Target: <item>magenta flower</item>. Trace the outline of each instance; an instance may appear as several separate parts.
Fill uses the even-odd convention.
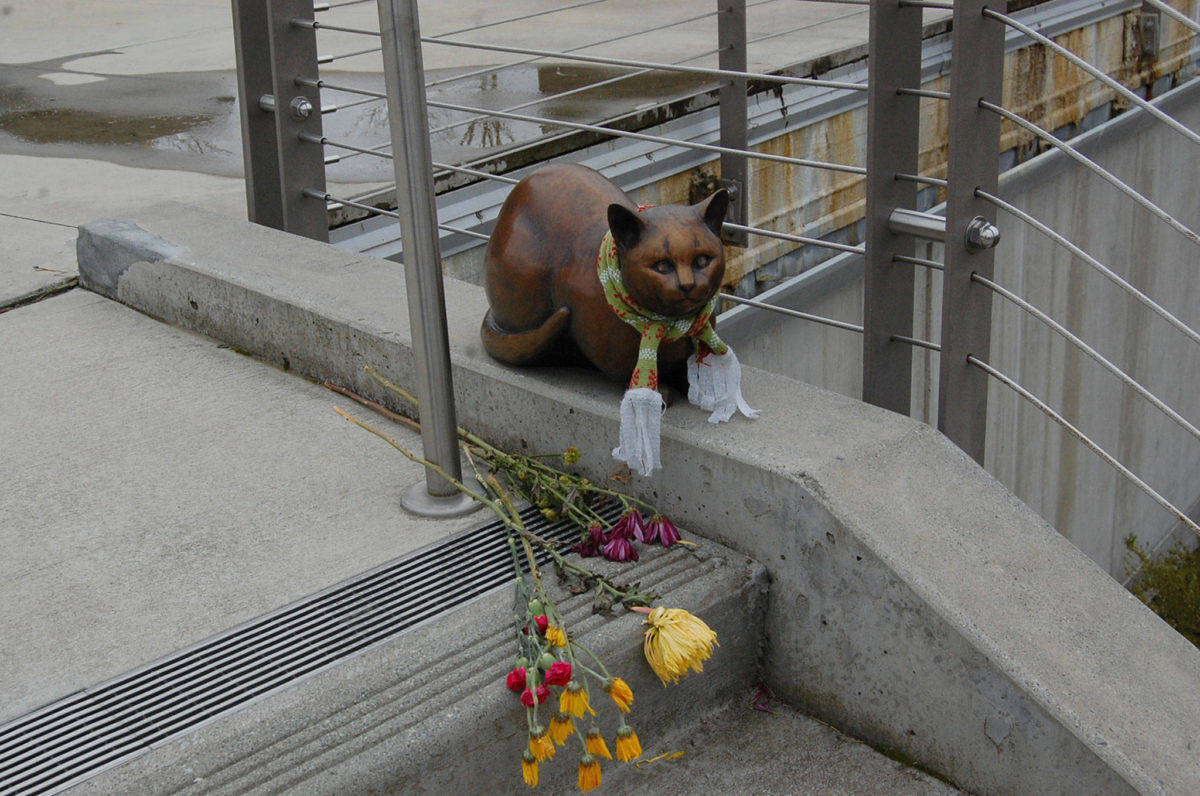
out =
[[[637,561],[639,557],[637,552],[628,538],[614,534],[612,537],[604,546],[601,551],[603,557],[611,561],[621,562],[632,561]]]
[[[572,547],[572,550],[584,557],[591,557],[599,555],[602,547],[607,541],[605,531],[600,523],[594,522],[588,526],[586,538]]]
[[[645,532],[645,524],[639,511],[635,508],[629,508],[624,512],[611,531],[611,537],[618,537],[626,539],[635,538],[641,540]]]
[[[648,543],[658,540],[664,547],[668,547],[680,540],[680,533],[671,521],[660,513],[650,519],[645,541]]]

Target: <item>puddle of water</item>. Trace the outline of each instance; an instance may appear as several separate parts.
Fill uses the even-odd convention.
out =
[[[204,114],[171,116],[123,117],[92,111],[63,108],[11,111],[0,112],[0,129],[30,143],[68,143],[105,145],[120,144],[145,144],[161,137],[175,135],[212,121],[213,116]]]

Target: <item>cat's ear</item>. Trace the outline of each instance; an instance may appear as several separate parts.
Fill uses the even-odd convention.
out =
[[[729,195],[727,189],[721,188],[705,199],[692,206],[714,234],[720,237],[723,224],[730,205]]]
[[[607,213],[609,227],[618,246],[624,251],[632,249],[639,241],[645,229],[644,223],[637,213],[620,204],[613,203],[608,206]]]

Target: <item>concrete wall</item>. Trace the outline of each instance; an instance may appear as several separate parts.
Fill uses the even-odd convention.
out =
[[[986,468],[1111,574],[1121,577],[1125,569],[1124,538],[1131,532],[1152,543],[1167,538],[1178,522],[1054,423],[1002,385],[994,382],[989,397]],[[1200,443],[1035,318],[998,296],[994,304],[991,362],[1052,405],[1166,497],[1187,511],[1200,500]],[[996,281],[1057,319],[1194,423],[1200,422],[1200,391],[1196,390],[1200,348],[1120,289],[1019,220],[1001,212],[999,222],[1004,235],[996,257]],[[1004,174],[1002,196],[1068,237],[1190,324],[1200,327],[1200,249],[1094,175],[1053,151]],[[1195,229],[1200,228],[1199,166],[1194,145],[1162,125],[1130,112],[1082,137],[1083,151]],[[740,355],[746,362],[851,396],[859,395],[861,384],[861,337],[803,321],[758,319],[752,324],[734,319],[732,333]],[[778,303],[835,318],[862,321],[861,258],[846,257],[777,291]],[[940,275],[917,268],[916,337],[939,340]],[[915,350],[913,417],[936,422],[937,353]],[[1177,90],[1163,106],[1193,129],[1200,129],[1200,89],[1193,87]],[[923,245],[919,254],[941,260],[940,246]]]
[[[766,565],[771,581],[765,624],[764,677],[778,696],[874,745],[907,756],[974,792],[1179,793],[1200,791],[1195,749],[1200,718],[1200,653],[941,435],[924,424],[749,366],[744,389],[763,417],[714,426],[692,406],[674,406],[663,416],[663,470],[650,479],[634,478],[630,488],[652,499],[690,530],[722,542]],[[314,378],[331,380],[381,400],[392,400],[361,371],[371,363],[402,384],[412,384],[412,354],[403,281],[394,264],[173,204],[137,214],[131,224],[96,223],[80,231],[80,283],[176,325],[202,332]],[[487,302],[480,288],[448,279],[446,290],[455,389],[461,423],[503,445],[546,451],[578,445],[583,473],[600,480],[612,472],[621,388],[583,370],[505,368],[483,354],[477,330]]]

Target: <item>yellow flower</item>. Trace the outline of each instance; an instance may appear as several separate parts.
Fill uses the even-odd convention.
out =
[[[598,787],[601,782],[601,770],[598,761],[590,754],[585,754],[580,761],[577,785],[580,791],[585,792],[590,791]]]
[[[716,634],[703,621],[682,609],[666,609],[658,606],[651,611],[646,621],[647,627],[644,638],[644,653],[648,662],[663,684],[678,683],[679,678],[687,674],[689,668],[696,672],[703,672],[702,662],[712,656],[714,644],[718,646]]]
[[[538,726],[531,731],[529,739],[529,753],[539,762],[545,760],[553,759],[555,752],[555,747],[548,734],[542,727]]]
[[[616,741],[616,751],[617,759],[623,762],[630,762],[639,757],[642,753],[642,748],[636,732],[631,728],[627,726],[622,726],[618,729]]]
[[[555,647],[565,648],[567,645],[567,636],[564,630],[560,627],[551,624],[546,630],[545,637],[548,643]]]
[[[571,717],[567,714],[561,712],[552,717],[549,727],[549,733],[555,744],[564,745],[567,739],[574,730],[573,723]]]
[[[525,783],[531,787],[536,787],[538,783],[538,762],[535,756],[527,750],[522,757],[522,772]]]
[[[570,714],[576,717],[582,717],[587,711],[595,716],[595,711],[590,707],[586,690],[576,681],[571,681],[560,695],[560,712]]]
[[[564,466],[569,466],[579,461],[581,457],[581,453],[578,448],[574,446],[570,446],[566,450],[563,455]]]
[[[626,682],[619,678],[612,678],[604,684],[604,689],[613,700],[622,713],[626,713],[630,712],[630,706],[634,699],[633,692]]]
[[[587,754],[612,760],[612,756],[598,728],[592,727],[586,735],[585,741]]]

